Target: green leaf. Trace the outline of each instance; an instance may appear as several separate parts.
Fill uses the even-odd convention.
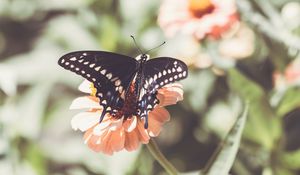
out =
[[[300,99],[299,95],[300,93],[300,89],[298,88],[291,88],[287,90],[281,100],[277,108],[277,112],[278,116],[282,117],[287,114],[287,113],[300,106]]]
[[[283,153],[283,156],[282,154],[280,161],[281,159],[282,164],[291,169],[298,170],[300,169],[300,150],[297,151],[285,153]]]
[[[117,41],[119,37],[119,33],[120,33],[118,24],[116,20],[115,19],[108,16],[105,16],[101,18],[101,22],[100,31],[102,31],[98,33],[99,40],[101,44],[102,47],[106,50],[115,50],[117,46]]]
[[[26,154],[25,156],[26,158],[39,175],[45,175],[47,174],[46,161],[43,154],[41,149],[35,144],[30,144],[25,152]]]
[[[238,117],[234,125],[229,132],[224,141],[220,144],[212,158],[209,162],[208,167],[204,170],[205,174],[212,175],[220,175],[220,174],[224,175],[228,174],[234,162],[240,143],[242,132],[244,128],[245,125],[248,112],[248,105],[246,105],[244,110],[242,114]]]
[[[228,79],[228,83],[230,86],[232,92],[236,92],[243,100],[249,102],[249,118],[247,124],[245,128],[244,136],[248,139],[261,145],[268,150],[271,150],[274,145],[275,141],[277,140],[281,133],[281,127],[279,119],[276,116],[273,110],[270,105],[266,94],[261,87],[247,78],[235,69],[230,69],[228,73],[229,77]]]

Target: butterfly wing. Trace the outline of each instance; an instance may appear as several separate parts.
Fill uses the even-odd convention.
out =
[[[141,91],[140,98],[139,102],[140,116],[145,116],[146,121],[145,124],[145,129],[147,125],[147,118],[148,112],[152,110],[159,102],[157,98],[156,99],[157,90],[162,87],[166,85],[185,78],[188,76],[188,72],[187,65],[183,62],[177,59],[172,58],[168,57],[160,57],[153,59],[149,60],[145,63],[143,88]]]
[[[103,106],[103,110],[100,121],[100,123],[104,116],[107,112],[114,113],[121,108],[124,102],[124,95],[130,84],[136,72],[138,62],[133,58],[127,56],[109,52],[99,51],[78,51],[69,53],[63,56],[59,59],[58,64],[64,68],[73,72],[80,75],[94,84],[94,85],[97,90],[96,96],[100,98],[100,105]]]
[[[147,61],[145,64],[144,75],[145,79],[144,86],[145,89],[148,89],[148,86],[153,88],[153,90],[159,89],[160,88],[166,85],[183,79],[187,77],[188,76],[188,72],[187,65],[183,62],[180,60],[174,58],[166,57],[159,57]]]

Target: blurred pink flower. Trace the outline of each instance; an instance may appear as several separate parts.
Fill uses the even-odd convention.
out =
[[[204,38],[207,36],[211,36],[214,38],[220,37],[222,33],[229,29],[232,24],[238,21],[238,17],[234,2],[234,0],[164,0],[161,6],[160,11],[158,18],[158,22],[161,27],[165,33],[169,37],[174,36],[176,32],[181,32],[184,34],[193,35],[199,40]]]
[[[296,60],[289,64],[286,68],[284,72],[285,73],[275,72],[273,75],[273,76],[275,87],[289,86],[299,84],[300,86],[300,59],[296,59]]]
[[[92,95],[77,98],[71,103],[70,109],[88,109],[88,111],[80,113],[74,116],[71,122],[72,127],[75,131],[78,129],[85,133],[84,136],[84,142],[93,150],[97,152],[102,152],[111,155],[116,152],[126,149],[127,151],[131,151],[135,150],[139,147],[140,143],[145,144],[149,142],[150,137],[154,137],[158,136],[162,128],[163,124],[169,120],[170,116],[167,110],[162,106],[172,105],[183,99],[183,94],[182,85],[176,83],[165,86],[158,90],[157,98],[159,99],[160,103],[153,111],[149,112],[149,124],[148,129],[144,129],[144,121],[138,116],[134,115],[126,119],[122,118],[118,119],[108,114],[104,118],[100,124],[99,120],[102,110],[99,104],[99,99],[95,95],[96,91],[92,84],[86,80],[78,88],[83,92],[89,93]]]

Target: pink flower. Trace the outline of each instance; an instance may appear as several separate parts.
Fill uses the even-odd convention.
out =
[[[225,31],[229,29],[232,24],[238,21],[237,11],[235,7],[234,0],[165,0],[161,6],[160,11],[158,18],[158,22],[168,37],[174,36],[178,32],[182,32],[183,34],[194,35],[198,40],[202,39],[207,36],[211,36],[217,39]]]
[[[80,91],[92,94],[89,96],[85,96],[77,98],[71,103],[70,109],[87,109],[87,112],[82,112],[74,116],[71,122],[72,127],[75,131],[78,129],[85,133],[84,136],[84,142],[93,150],[97,152],[102,152],[111,155],[116,152],[126,149],[127,151],[131,151],[135,150],[139,147],[140,143],[145,144],[149,142],[150,137],[154,137],[158,136],[164,123],[170,119],[170,115],[166,109],[163,106],[171,105],[183,99],[183,94],[182,85],[175,83],[164,87],[158,90],[157,98],[160,100],[160,104],[149,113],[149,125],[148,129],[144,129],[144,121],[138,116],[132,116],[126,119],[123,118],[117,119],[110,115],[106,115],[101,123],[99,123],[99,119],[102,109],[99,104],[99,99],[94,96],[95,90],[92,83],[91,83],[86,80],[78,87]]]
[[[283,74],[277,71],[273,74],[273,76],[275,87],[285,87],[287,84],[287,86],[300,85],[300,59],[297,59],[295,60],[287,66]]]

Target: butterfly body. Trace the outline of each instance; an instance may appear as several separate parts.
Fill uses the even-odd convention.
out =
[[[96,95],[100,100],[99,104],[103,107],[103,111],[100,117],[100,123],[107,113],[117,118],[120,118],[124,116],[124,120],[133,115],[138,116],[145,119],[145,128],[148,128],[148,114],[158,103],[158,99],[156,98],[157,90],[165,85],[169,84],[187,77],[187,66],[181,61],[174,58],[166,57],[161,57],[149,60],[149,55],[142,54],[134,58],[114,53],[101,51],[79,51],[66,54],[59,59],[58,64],[65,68],[82,76],[93,83],[93,84],[97,90]]]

